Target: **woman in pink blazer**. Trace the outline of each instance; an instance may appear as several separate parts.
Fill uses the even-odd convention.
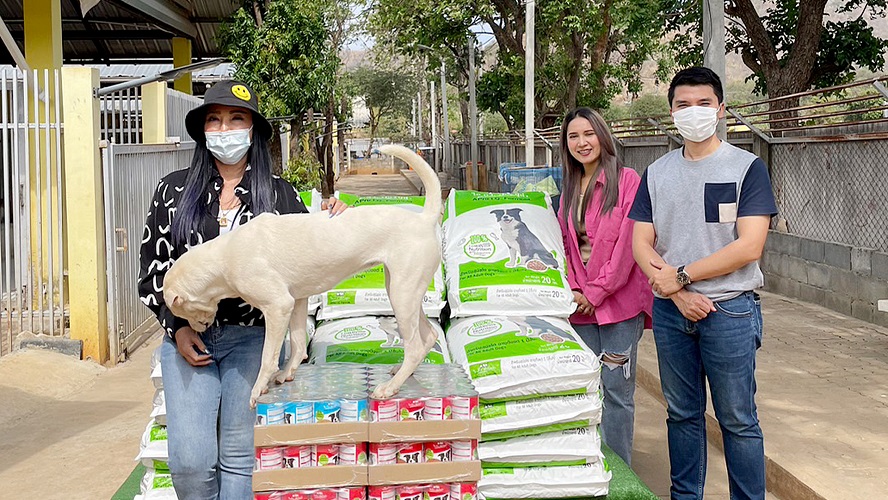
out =
[[[561,128],[561,151],[563,162],[563,187],[558,217],[561,227],[568,264],[568,278],[578,308],[569,320],[581,337],[594,352],[599,355],[603,365],[601,379],[604,398],[601,432],[605,443],[630,465],[634,426],[637,345],[645,327],[650,328],[653,295],[647,279],[634,260],[632,253],[633,221],[627,218],[641,179],[633,169],[623,167],[616,155],[614,140],[607,125],[598,113],[588,108],[581,107],[567,114]]]

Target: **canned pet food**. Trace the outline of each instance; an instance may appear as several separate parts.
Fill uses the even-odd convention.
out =
[[[451,441],[452,461],[468,461],[477,460],[477,440],[466,440],[462,441]]]
[[[337,500],[366,500],[366,492],[365,488],[361,487],[352,487],[348,488],[339,488],[337,491]]]
[[[284,492],[281,500],[311,500],[311,491],[294,490]]]
[[[330,489],[318,489],[313,492],[311,496],[311,500],[337,500],[338,494],[336,490]]]
[[[450,486],[450,500],[477,500],[477,483],[452,483]]]
[[[324,400],[314,402],[315,419],[317,423],[327,422],[331,422],[335,423],[340,421],[340,416],[339,416],[341,409],[339,400]]]
[[[423,417],[426,420],[445,420],[450,418],[451,411],[449,407],[449,402],[448,398],[440,397],[429,397],[424,400]]]
[[[314,423],[315,421],[314,403],[311,401],[288,401],[284,407],[284,424],[293,424]]]
[[[339,461],[339,454],[338,445],[313,445],[312,459],[311,462],[313,466],[321,467],[326,466],[338,465]]]
[[[425,401],[420,398],[402,398],[398,400],[398,420],[400,421],[423,420],[423,412],[425,405]]]
[[[393,399],[384,400],[372,399],[369,401],[370,415],[371,421],[376,422],[382,422],[397,421],[399,408],[398,401],[399,400]]]
[[[259,398],[256,409],[256,425],[276,425],[284,423],[284,404],[273,399],[267,395]]]
[[[457,420],[464,420],[479,419],[478,396],[477,392],[473,391],[463,391],[459,394],[453,395],[448,398],[452,413],[452,419]]]
[[[388,465],[397,463],[397,457],[399,446],[398,444],[390,443],[369,443],[369,457],[370,465]]]
[[[421,487],[414,485],[403,485],[398,487],[396,500],[423,500],[423,491]]]
[[[339,465],[367,465],[367,443],[357,443],[355,444],[345,444],[339,445]]]
[[[396,459],[397,463],[424,463],[423,450],[423,443],[401,443],[398,448]]]
[[[425,500],[449,500],[450,496],[450,486],[446,484],[442,484],[432,484],[425,488],[423,499]]]
[[[368,500],[396,500],[397,492],[397,486],[369,486],[367,490],[368,494]]]
[[[365,422],[369,420],[368,403],[364,397],[359,397],[359,395],[350,395],[340,400],[340,420],[344,422]]]
[[[452,461],[451,442],[442,441],[440,442],[424,442],[425,462],[448,462]]]
[[[281,469],[283,465],[283,448],[279,447],[274,447],[272,448],[256,448],[256,458],[254,470],[260,471],[263,470],[270,470]]]
[[[288,446],[283,448],[283,468],[291,469],[296,468],[311,467],[312,446],[308,445],[302,446]]]

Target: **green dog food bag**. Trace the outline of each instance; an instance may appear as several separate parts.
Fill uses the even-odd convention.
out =
[[[385,278],[383,266],[379,265],[362,271],[348,278],[320,296],[320,307],[317,314],[318,320],[326,320],[369,315],[394,315],[385,286]],[[418,213],[422,211],[425,198],[420,196],[384,196],[360,197],[346,193],[337,192],[336,197],[354,207],[381,205],[395,206]],[[432,317],[439,317],[444,306],[446,296],[444,286],[443,266],[439,266],[423,298],[423,310],[426,315]]]
[[[488,193],[452,190],[448,199],[445,210],[443,251],[449,303],[453,317],[493,314],[522,315],[530,313],[549,316],[568,317],[576,308],[567,279],[562,234],[548,195],[541,192],[529,192],[514,194]]]
[[[403,339],[400,337],[396,318],[388,316],[383,317],[365,316],[320,322],[317,327],[308,349],[309,362],[314,364],[331,363],[399,364],[403,362],[404,356]],[[446,347],[443,331],[436,321],[429,321],[439,338],[423,362],[438,364],[450,363],[450,357]]]
[[[482,400],[486,402],[535,398],[542,396],[597,393],[601,365],[596,355],[583,342],[565,319],[552,317],[488,315],[457,319],[451,322],[447,332],[447,342],[454,362],[461,365],[469,375]]]

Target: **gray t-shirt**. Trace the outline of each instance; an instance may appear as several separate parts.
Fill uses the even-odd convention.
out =
[[[671,151],[650,165],[644,174],[629,217],[636,221],[653,223],[656,234],[655,249],[671,267],[687,265],[710,255],[737,239],[736,221],[738,217],[776,214],[777,210],[766,166],[762,160],[753,154],[722,141],[717,150],[705,158],[694,161],[684,158],[682,149]],[[692,283],[686,289],[705,295],[713,301],[726,300],[763,286],[763,276],[757,262],[752,262],[729,274]]]

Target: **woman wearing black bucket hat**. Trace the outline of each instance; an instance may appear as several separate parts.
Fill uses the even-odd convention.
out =
[[[175,317],[163,302],[163,279],[171,264],[190,247],[224,234],[264,212],[294,213],[307,212],[293,187],[272,173],[268,142],[274,132],[272,126],[260,112],[255,92],[240,81],[221,81],[208,90],[203,104],[186,115],[186,130],[196,142],[190,168],[170,173],[159,182],[149,210],[141,248],[140,299],[155,313],[166,334],[161,348],[171,474],[177,495],[183,499],[200,498],[251,499],[251,476],[254,463],[253,438],[254,411],[249,408],[250,391],[258,375],[264,335],[263,314],[237,298],[220,301],[214,324],[201,335],[193,331],[185,320]],[[332,216],[347,208],[339,201],[330,206]],[[219,262],[218,266],[237,266],[238,262]]]

